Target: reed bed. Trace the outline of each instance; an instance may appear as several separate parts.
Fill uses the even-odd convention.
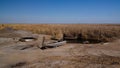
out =
[[[118,24],[0,24],[0,29],[2,29],[6,27],[11,27],[15,29],[18,29],[32,31],[33,33],[44,34],[51,35],[55,37],[63,37],[60,35],[63,35],[73,37],[77,37],[78,39],[81,38],[79,39],[92,40],[107,41],[113,41],[111,40],[120,38],[120,25]]]

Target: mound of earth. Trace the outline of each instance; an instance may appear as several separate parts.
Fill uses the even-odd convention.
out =
[[[19,37],[32,36],[32,32],[27,31],[23,30],[16,30],[12,28],[7,27],[1,30],[0,31],[0,37],[9,38]]]

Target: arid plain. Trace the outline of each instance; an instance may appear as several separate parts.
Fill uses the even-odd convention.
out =
[[[120,25],[118,24],[0,24],[0,68],[120,68]],[[43,37],[45,37],[44,44],[47,44],[55,42],[56,44],[56,41],[66,41],[67,43],[57,47],[48,48],[42,49]],[[35,40],[29,41],[21,41],[20,39],[26,37],[32,38],[36,38]]]

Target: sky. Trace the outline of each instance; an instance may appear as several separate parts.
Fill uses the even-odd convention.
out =
[[[112,23],[112,24],[116,23],[120,24],[120,0],[0,0],[0,23]]]

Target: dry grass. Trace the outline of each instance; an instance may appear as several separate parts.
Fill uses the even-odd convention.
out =
[[[2,29],[6,27],[11,27],[15,29],[19,29],[32,31],[33,33],[46,34],[51,35],[55,38],[59,38],[58,39],[64,36],[63,35],[63,34],[67,36],[74,37],[72,36],[77,37],[81,39],[88,40],[106,41],[110,41],[117,38],[120,38],[120,25],[118,24],[0,24],[0,29]]]

